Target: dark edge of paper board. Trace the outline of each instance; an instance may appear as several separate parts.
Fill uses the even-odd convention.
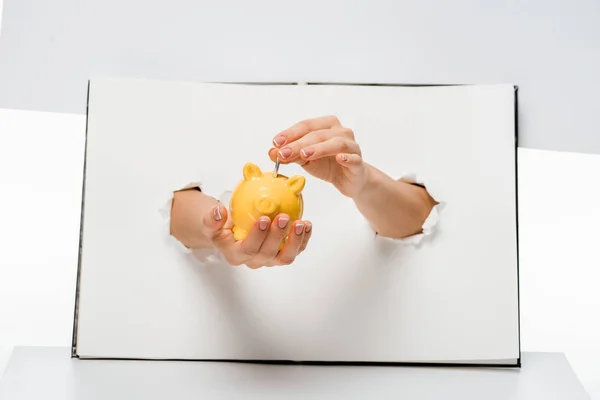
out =
[[[258,364],[289,365],[356,366],[393,366],[416,367],[457,367],[480,368],[521,368],[521,343],[520,302],[519,238],[518,197],[518,135],[519,131],[518,116],[518,86],[514,85],[514,95],[515,151],[514,155],[515,159],[516,226],[517,270],[518,330],[518,357],[515,364],[479,363],[456,363],[448,362],[442,363],[420,362],[385,362],[345,361],[308,361],[274,360],[222,359],[190,359],[168,358],[163,359],[143,358],[97,357],[80,357],[77,353],[78,314],[81,273],[84,217],[87,156],[87,144],[89,113],[89,103],[91,82],[88,81],[86,108],[86,124],[81,211],[78,261],[74,315],[71,357],[86,360],[112,360],[135,361],[171,361],[202,362],[228,362]],[[390,87],[432,87],[455,86],[471,86],[471,84],[407,84],[357,83],[343,83],[307,82],[307,85],[371,86]],[[258,82],[219,82],[226,84],[273,85],[299,85],[299,83],[281,82],[283,83],[268,82],[262,83]]]
[[[468,84],[464,83],[462,84],[458,83],[456,84],[437,84],[433,83],[427,84],[419,84],[415,83],[411,84],[393,83],[346,83],[324,82],[309,82],[305,85],[318,86],[327,86],[331,85],[342,86],[358,86],[381,87],[439,87],[462,86],[474,86],[478,84]]]
[[[80,222],[79,237],[78,260],[74,309],[73,330],[72,334],[71,357],[78,357],[76,348],[77,344],[78,323],[79,309],[79,297],[80,291],[81,269],[82,263],[83,241],[84,213],[85,205],[86,174],[87,160],[87,141],[88,133],[89,111],[90,87],[91,83],[88,79],[87,87],[86,110],[86,120],[84,152],[84,162],[83,169],[82,190],[81,207]]]
[[[75,357],[83,361],[142,361],[165,362],[200,362],[223,363],[253,364],[274,365],[293,365],[316,366],[362,366],[385,367],[422,367],[433,368],[437,367],[444,368],[452,367],[461,368],[488,368],[511,369],[515,368],[516,364],[509,364],[489,363],[485,364],[479,363],[478,364],[461,362],[454,363],[448,362],[441,363],[427,362],[402,362],[384,361],[380,362],[370,361],[304,361],[282,360],[261,360],[239,359],[196,359],[162,358],[158,359],[152,358],[103,357]]]
[[[216,81],[214,82],[204,82],[208,83],[224,84],[239,85],[275,86],[281,85],[288,86],[302,85],[319,86],[358,86],[381,87],[436,87],[459,86],[473,86],[478,84],[461,83],[451,84],[421,83],[361,83],[339,82],[242,82],[238,81],[234,82],[230,81]]]
[[[518,330],[518,355],[516,367],[521,368],[521,314],[520,291],[520,259],[519,236],[519,219],[518,182],[518,153],[519,131],[518,115],[519,111],[518,104],[518,92],[519,88],[516,84],[514,87],[514,109],[515,131],[515,195],[516,217],[516,235],[517,265],[517,310],[518,318],[517,322]]]

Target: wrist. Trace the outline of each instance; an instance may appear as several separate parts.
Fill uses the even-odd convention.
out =
[[[380,188],[383,181],[384,176],[381,172],[371,165],[367,163],[364,163],[365,171],[364,173],[365,175],[361,186],[356,190],[355,195],[351,196],[355,203],[359,203],[367,201],[373,196],[376,195],[377,190]]]
[[[202,220],[205,214],[209,212],[212,207],[218,203],[216,200],[197,190],[182,190],[174,193],[173,202],[171,211],[170,232],[172,236],[189,249],[204,249],[213,247],[211,240],[204,233],[202,229]]]

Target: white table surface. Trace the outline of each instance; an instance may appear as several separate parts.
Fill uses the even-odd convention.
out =
[[[355,399],[378,398],[489,400],[511,399],[576,400],[590,399],[562,353],[522,353],[522,369],[423,367],[384,367],[269,365],[237,363],[93,360],[71,359],[69,348],[42,347],[16,347],[0,383],[0,399],[7,400],[62,399],[148,399],[255,399]]]

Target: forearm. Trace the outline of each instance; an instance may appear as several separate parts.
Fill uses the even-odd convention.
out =
[[[353,199],[358,209],[380,236],[395,238],[404,238],[421,232],[423,223],[436,203],[424,188],[406,182],[395,180],[367,163],[367,178],[364,189]]]
[[[185,246],[192,249],[209,248],[213,247],[210,238],[206,237],[201,228],[202,219],[214,206],[218,204],[217,200],[195,189],[178,191],[174,193],[171,215],[170,233]]]

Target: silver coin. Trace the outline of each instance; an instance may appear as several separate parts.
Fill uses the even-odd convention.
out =
[[[276,177],[278,176],[278,172],[280,164],[279,157],[277,157],[275,163],[275,168],[273,174],[274,177]]]

